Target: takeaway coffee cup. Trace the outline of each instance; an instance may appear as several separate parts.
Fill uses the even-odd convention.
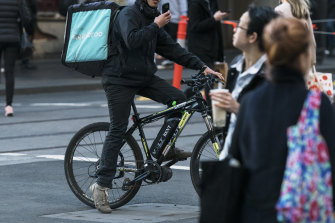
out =
[[[213,125],[216,127],[224,127],[226,122],[226,111],[223,109],[216,106],[214,105],[218,103],[217,101],[212,99],[212,111]],[[210,90],[210,93],[214,93],[229,92],[228,89],[214,89]]]

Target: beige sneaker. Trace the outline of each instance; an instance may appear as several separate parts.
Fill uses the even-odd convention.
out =
[[[112,210],[109,205],[108,198],[108,192],[109,188],[100,186],[96,183],[95,183],[89,187],[92,195],[93,201],[94,199],[95,207],[102,213],[111,213],[112,211]]]

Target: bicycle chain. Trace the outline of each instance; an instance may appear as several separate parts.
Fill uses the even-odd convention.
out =
[[[144,180],[142,180],[142,182],[140,186],[141,187],[146,186],[150,186],[152,185],[161,183],[162,182],[158,180],[158,181],[151,183],[149,183]],[[144,161],[146,160],[139,160],[135,161],[135,162],[140,162],[144,163],[148,161],[149,160]],[[122,186],[120,187],[115,187],[117,188],[113,187],[112,189],[119,189],[123,190]],[[150,161],[153,163],[155,163],[155,165],[158,164],[154,161]],[[134,161],[126,161],[126,160],[123,162],[134,162]],[[159,180],[161,177],[160,175]],[[131,185],[130,187],[132,187]]]

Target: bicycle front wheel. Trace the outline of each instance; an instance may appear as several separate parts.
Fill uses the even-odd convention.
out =
[[[96,181],[97,177],[96,172],[99,162],[104,142],[109,129],[109,123],[102,122],[91,124],[79,130],[72,138],[67,148],[65,156],[64,164],[66,179],[70,188],[77,198],[86,204],[92,207],[95,207],[89,188]],[[113,187],[109,192],[109,202],[111,208],[117,208],[129,202],[137,193],[141,185],[141,180],[130,187],[125,184],[133,180],[134,180],[143,166],[143,157],[140,149],[136,141],[132,136],[128,136],[120,151],[118,158],[116,175],[112,183]]]
[[[200,183],[202,170],[201,167],[201,162],[206,161],[212,161],[219,160],[219,158],[214,148],[211,138],[211,134],[209,131],[204,134],[201,137],[196,144],[193,151],[190,162],[190,172],[192,183],[199,196],[200,194]],[[223,140],[223,131],[220,129],[215,129],[215,137],[216,141],[218,144],[219,148],[222,148]]]

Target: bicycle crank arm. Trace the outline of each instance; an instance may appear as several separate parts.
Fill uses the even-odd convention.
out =
[[[135,183],[144,179],[148,177],[150,173],[151,172],[147,171],[143,173],[138,176],[133,180],[126,183],[125,182],[125,186],[131,186],[135,184]]]
[[[125,172],[138,172],[139,170],[135,168],[128,168],[122,167],[118,167],[117,166],[116,171]]]

